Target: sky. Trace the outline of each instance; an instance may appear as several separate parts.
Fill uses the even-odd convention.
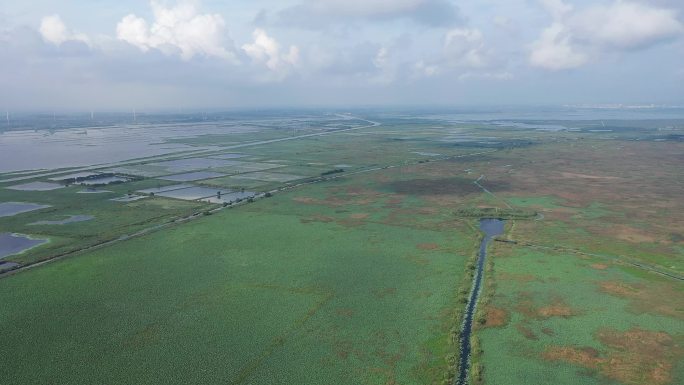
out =
[[[0,109],[32,111],[148,110],[346,106],[444,106],[645,104],[684,105],[684,0],[232,0],[228,1],[208,0],[42,0],[22,1],[0,0]]]

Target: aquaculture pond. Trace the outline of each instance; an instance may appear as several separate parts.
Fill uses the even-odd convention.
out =
[[[219,173],[206,171],[196,171],[198,172],[193,172],[181,174],[178,174],[161,177],[159,179],[171,181],[182,182],[194,181],[215,178],[223,177],[228,175]]]

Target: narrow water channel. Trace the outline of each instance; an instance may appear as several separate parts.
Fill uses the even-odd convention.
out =
[[[470,366],[471,346],[470,341],[473,317],[475,312],[480,293],[486,257],[487,247],[492,238],[504,232],[504,221],[499,219],[480,219],[480,229],[485,235],[481,242],[478,256],[476,272],[473,279],[473,283],[466,307],[466,311],[460,335],[460,345],[459,372],[455,382],[456,385],[466,385],[468,382],[468,371]]]

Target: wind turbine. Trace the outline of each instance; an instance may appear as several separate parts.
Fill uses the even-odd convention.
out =
[[[6,110],[6,117],[7,125],[9,128],[10,124],[10,117],[9,112],[10,111]]]

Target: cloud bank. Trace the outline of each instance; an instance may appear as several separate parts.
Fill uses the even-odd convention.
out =
[[[577,68],[590,62],[590,58],[599,56],[610,51],[646,49],[681,36],[684,31],[684,26],[677,18],[678,14],[676,10],[625,0],[615,0],[607,4],[596,4],[581,8],[577,8],[561,0],[542,0],[541,3],[553,19],[553,23],[543,31],[539,37],[532,45],[529,60],[531,65],[550,70],[559,70]]]
[[[8,2],[0,15],[0,49],[5,55],[0,70],[13,76],[0,77],[0,104],[35,106],[52,104],[123,106],[147,104],[163,105],[235,105],[349,103],[419,103],[547,103],[555,100],[561,103],[665,101],[684,103],[684,96],[676,86],[681,83],[684,52],[684,2],[676,0],[533,0],[459,0],[262,0],[258,2],[204,2],[197,0],[155,0],[147,2],[100,0],[106,11],[91,3],[75,5],[64,0],[55,0],[50,10],[42,3],[20,6]]]

